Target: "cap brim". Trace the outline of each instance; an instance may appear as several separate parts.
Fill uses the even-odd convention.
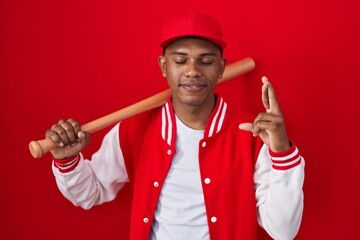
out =
[[[189,34],[185,35],[181,34],[183,35],[173,36],[164,40],[160,43],[160,45],[162,48],[166,48],[169,44],[178,39],[188,37],[198,37],[203,38],[212,42],[216,44],[220,49],[224,49],[226,46],[226,42],[220,39],[211,37],[209,36],[198,34]]]

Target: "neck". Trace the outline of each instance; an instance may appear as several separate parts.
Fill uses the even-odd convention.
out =
[[[209,117],[214,108],[216,100],[215,99],[215,95],[212,95],[209,101],[205,101],[203,104],[197,105],[191,105],[182,103],[173,98],[173,104],[174,110],[178,118],[187,126],[193,129],[198,130],[204,130],[206,126]]]

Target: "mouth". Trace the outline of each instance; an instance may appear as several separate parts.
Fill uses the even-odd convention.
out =
[[[189,92],[194,93],[201,91],[206,88],[207,88],[207,85],[203,83],[179,83],[179,85],[178,86],[183,89],[184,89]]]

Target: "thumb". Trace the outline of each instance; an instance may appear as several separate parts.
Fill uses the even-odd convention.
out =
[[[88,132],[80,131],[79,130],[78,135],[79,140],[78,142],[82,145],[82,149],[83,148],[89,144],[90,140],[90,134]]]
[[[239,129],[251,132],[253,132],[253,124],[251,123],[242,123],[239,125]]]

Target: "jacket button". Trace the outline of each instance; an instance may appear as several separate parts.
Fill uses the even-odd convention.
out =
[[[168,155],[170,155],[172,151],[169,149],[167,152]]]
[[[209,184],[211,182],[210,178],[205,178],[204,181],[205,184]]]
[[[156,181],[153,183],[154,187],[158,187],[159,185],[160,184]]]
[[[206,147],[206,142],[203,142],[202,145],[202,147]]]
[[[149,220],[146,216],[143,220],[144,223],[148,223],[149,221]]]
[[[211,218],[211,222],[213,223],[217,222],[217,218],[214,216],[212,217]]]

